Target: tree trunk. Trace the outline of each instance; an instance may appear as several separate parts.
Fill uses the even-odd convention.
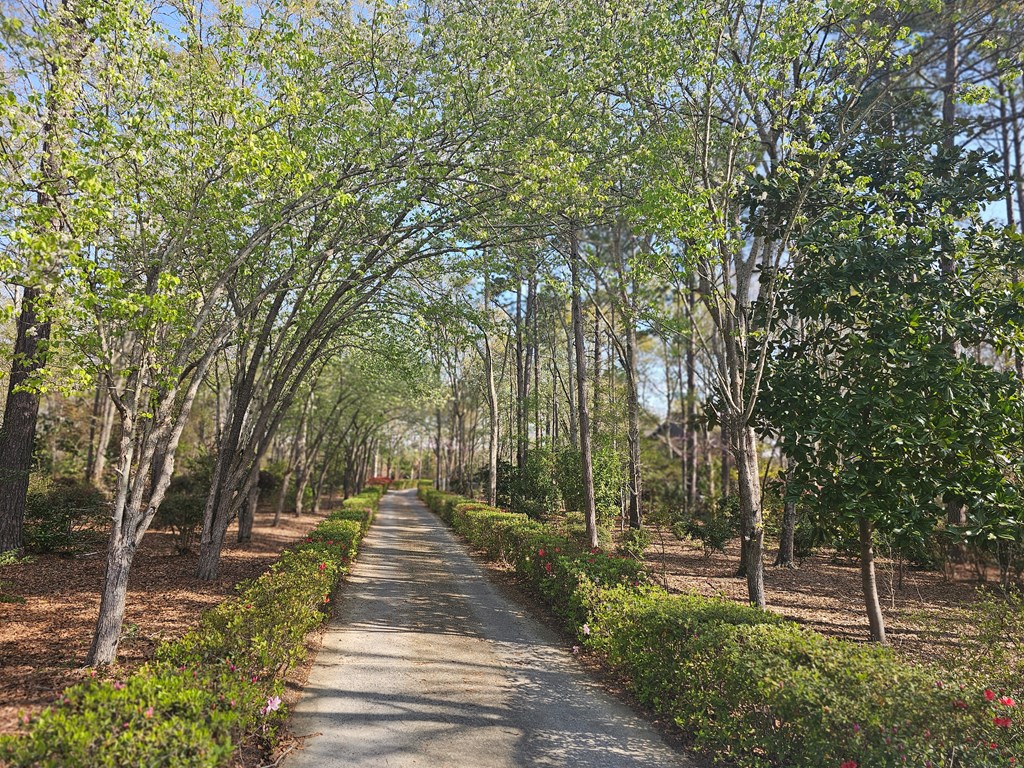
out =
[[[686,460],[684,469],[686,488],[686,509],[691,515],[696,507],[697,494],[696,429],[696,337],[695,328],[696,284],[692,275],[689,279],[689,293],[687,303],[690,328],[686,341],[686,392],[685,423]]]
[[[742,538],[746,549],[744,559],[750,604],[761,609],[766,607],[764,584],[762,499],[758,461],[758,446],[756,436],[753,429],[736,418],[731,418],[730,423],[735,431],[735,456],[738,473],[738,488],[741,516],[743,523]]]
[[[98,487],[102,487],[107,461],[107,455],[115,421],[116,409],[112,399],[108,396],[103,398],[99,435],[94,457],[87,480],[91,484]]]
[[[442,491],[445,490],[445,485],[442,481],[442,441],[443,435],[442,430],[443,422],[442,409],[438,406],[436,413],[435,456],[435,488]]]
[[[247,483],[245,503],[240,507],[237,537],[238,543],[247,543],[251,541],[255,515],[260,495],[259,480],[259,463],[256,462]]]
[[[797,519],[796,503],[788,499],[784,504],[783,516],[780,537],[779,549],[773,565],[780,567],[795,568],[795,531]]]
[[[3,489],[0,499],[0,552],[21,551],[23,547],[23,531],[27,491],[32,463],[39,404],[39,394],[26,387],[26,382],[45,364],[46,346],[50,331],[50,323],[39,318],[36,305],[40,295],[35,288],[25,288],[16,330],[16,340],[2,427],[0,425],[0,485]]]
[[[948,23],[946,29],[946,45],[942,86],[942,121],[945,132],[943,139],[944,149],[951,150],[955,147],[956,99],[957,82],[960,68],[959,49],[959,37],[956,26],[960,0],[945,0],[945,10]],[[950,526],[963,526],[966,522],[966,512],[962,500],[947,493],[944,499],[947,522]],[[956,272],[956,264],[951,243],[943,242],[940,260],[940,269],[943,275],[949,278]],[[950,553],[955,561],[962,562],[966,557],[966,550],[961,544],[952,548]],[[955,358],[961,354],[960,345],[956,338],[950,337],[948,343],[950,352]]]
[[[282,476],[282,482],[275,510],[275,515],[273,525],[275,528],[280,524],[281,517],[285,507],[289,489],[291,482],[292,473],[291,469],[287,469]]]
[[[129,574],[135,551],[134,545],[122,546],[112,538],[109,549],[97,626],[87,659],[87,665],[94,666],[112,663],[116,660],[126,604]]]
[[[577,402],[584,502],[584,512],[588,542],[591,548],[597,548],[599,544],[597,525],[590,426],[586,388],[587,364],[584,342],[583,320],[580,294],[581,290],[579,273],[580,263],[579,244],[576,230],[574,226],[569,233],[569,256],[572,285],[571,311],[575,352],[575,360],[577,391]]]
[[[32,385],[32,377],[44,368],[47,361],[51,322],[40,313],[43,295],[38,287],[25,285],[15,331],[15,342],[2,425],[0,429],[0,489],[0,552],[22,551],[27,489],[32,466],[40,396]],[[50,275],[63,260],[68,229],[61,207],[61,200],[67,193],[62,157],[71,119],[71,96],[77,90],[81,64],[90,45],[83,17],[69,0],[61,0],[54,16],[61,24],[53,51],[44,51],[44,66],[50,79],[44,101],[40,169],[41,180],[37,187],[36,202],[39,209],[40,233],[56,242],[56,252],[49,257],[55,264],[46,266],[43,271]]]
[[[487,497],[489,505],[496,506],[497,498],[497,482],[498,450],[500,437],[499,430],[499,409],[497,391],[495,381],[492,350],[489,331],[484,331],[484,361],[487,392],[489,423],[488,462],[488,486]],[[485,273],[484,298],[484,309],[485,315],[489,314],[490,308],[490,285],[489,278]]]
[[[870,640],[882,644],[886,644],[885,626],[878,595],[874,564],[874,555],[872,538],[873,524],[867,517],[860,517],[859,524],[860,551],[862,588],[870,627]]]
[[[640,528],[642,524],[641,483],[640,430],[639,420],[640,412],[638,385],[637,348],[637,339],[635,325],[630,317],[626,316],[626,333],[625,344],[627,396],[627,411],[628,475],[627,479],[628,499],[628,519],[630,528]]]

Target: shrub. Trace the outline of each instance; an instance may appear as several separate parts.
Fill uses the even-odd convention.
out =
[[[625,482],[624,459],[607,440],[602,440],[595,443],[592,460],[596,511],[599,523],[605,526],[620,516],[621,508],[621,495]],[[580,451],[574,447],[566,447],[559,452],[556,459],[558,489],[566,509],[570,511],[581,512],[583,507],[582,461]]]
[[[537,519],[542,519],[555,510],[558,500],[558,490],[555,484],[555,456],[549,449],[537,447],[527,451],[523,465],[511,469],[510,496],[510,510],[526,514]]]
[[[102,522],[108,513],[108,502],[104,493],[94,486],[74,478],[54,478],[32,475],[27,493],[24,534],[26,546],[33,551],[41,553],[75,549],[82,541],[85,532]]]
[[[187,554],[191,552],[203,519],[205,501],[204,497],[181,493],[169,493],[162,502],[153,521],[153,527],[157,529],[170,529],[176,537],[176,548],[179,554]]]
[[[303,657],[305,634],[324,620],[332,592],[346,571],[379,500],[378,492],[367,492],[319,524],[303,542],[287,552],[260,578],[238,587],[238,594],[204,613],[197,628],[158,649],[156,660],[135,672],[126,681],[92,681],[66,689],[60,701],[31,720],[24,735],[0,737],[0,759],[14,766],[83,768],[133,766],[184,766],[211,767],[226,765],[234,754],[233,744],[251,734],[270,742],[284,713],[280,703],[281,675]]]
[[[170,483],[166,494],[153,521],[153,526],[158,529],[170,529],[177,538],[176,548],[180,554],[188,554],[191,550],[202,524],[205,505],[215,467],[215,455],[204,454],[190,460],[187,464],[187,471],[173,478]]]
[[[647,529],[639,528],[635,529],[628,529],[624,534],[620,546],[622,553],[639,561],[643,561],[646,556],[646,551],[653,541],[651,534]]]
[[[933,669],[898,661],[887,649],[827,638],[767,613],[721,600],[690,595],[670,596],[662,590],[650,587],[639,589],[613,588],[591,592],[588,643],[628,676],[639,698],[665,712],[694,735],[696,746],[745,766],[784,765],[794,768],[836,766],[851,760],[860,766],[907,765],[1004,766],[1024,745],[1024,729],[1011,714],[1012,708],[987,697],[983,689],[941,679]],[[1010,717],[1009,726],[996,722],[999,717]]]

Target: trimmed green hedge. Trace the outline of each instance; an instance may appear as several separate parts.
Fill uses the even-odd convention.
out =
[[[420,498],[475,546],[513,565],[579,636],[581,643],[604,657],[648,706],[668,715],[692,737],[695,747],[726,763],[753,768],[893,768],[904,765],[926,768],[1008,768],[1024,765],[1024,699],[1020,692],[990,688],[967,671],[956,681],[930,667],[901,662],[888,649],[824,637],[776,615],[724,600],[693,595],[672,595],[650,584],[635,562],[585,550],[534,520],[422,486]]]
[[[217,767],[230,761],[235,744],[252,734],[270,743],[284,714],[280,699],[283,674],[303,658],[305,635],[325,620],[332,593],[345,574],[374,515],[381,493],[375,489],[350,499],[316,527],[304,541],[283,553],[279,561],[255,581],[240,586],[238,595],[203,613],[197,628],[158,649],[156,659],[122,681],[94,680],[68,688],[60,700],[28,722],[25,733],[0,739],[0,759],[12,766],[87,768],[133,766]]]

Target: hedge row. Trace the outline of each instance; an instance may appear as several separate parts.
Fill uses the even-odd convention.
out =
[[[27,722],[25,733],[0,738],[0,760],[12,766],[87,768],[131,766],[216,767],[229,762],[235,745],[251,735],[270,743],[284,714],[281,704],[282,676],[303,657],[305,635],[325,620],[332,593],[341,581],[374,514],[382,491],[371,489],[344,502],[343,507],[321,522],[302,543],[284,552],[279,560],[257,580],[239,587],[238,594],[203,613],[197,628],[157,649],[156,659],[122,680],[93,680],[68,688],[58,702]]]
[[[672,595],[650,584],[636,563],[597,552],[581,552],[578,545],[552,534],[543,524],[460,497],[439,492],[424,484],[419,496],[458,532],[489,555],[509,562],[563,616],[582,644],[603,656],[646,704],[670,717],[693,738],[694,747],[720,761],[743,767],[830,768],[886,768],[907,765],[922,768],[1007,768],[1024,765],[1024,712],[1019,692],[990,687],[967,672],[955,680],[935,669],[898,660],[888,649],[829,638],[774,615],[724,600],[693,595]]]

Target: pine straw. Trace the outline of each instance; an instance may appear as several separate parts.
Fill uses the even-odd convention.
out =
[[[949,654],[962,640],[958,630],[970,631],[955,621],[962,607],[975,602],[979,583],[966,569],[952,580],[941,573],[903,567],[901,586],[899,565],[881,557],[876,564],[879,593],[887,626],[888,639],[896,653],[909,660],[930,660]],[[800,561],[798,568],[766,567],[765,579],[768,609],[826,635],[864,642],[869,638],[858,560],[822,550]],[[697,593],[707,596],[720,595],[738,602],[747,602],[746,578],[736,576],[739,560],[739,539],[730,542],[724,553],[713,553],[706,557],[699,545],[678,539],[669,532],[660,536],[656,532],[646,560],[656,579],[672,591]],[[769,543],[766,562],[775,554]]]
[[[6,600],[22,598],[24,602],[0,602],[0,733],[16,730],[22,717],[36,712],[55,700],[63,688],[88,676],[91,671],[83,669],[98,611],[105,559],[105,544],[101,539],[91,551],[78,556],[40,555],[23,564],[0,566],[0,592]],[[308,514],[298,518],[286,513],[279,527],[271,527],[273,512],[258,511],[251,544],[237,545],[233,530],[229,530],[218,580],[201,583],[195,576],[198,554],[177,555],[173,534],[159,531],[147,532],[132,569],[124,628],[117,666],[108,673],[120,676],[150,659],[160,641],[177,638],[196,625],[200,612],[232,594],[236,583],[257,577],[276,560],[283,549],[301,539],[327,514],[325,509],[319,517]]]

